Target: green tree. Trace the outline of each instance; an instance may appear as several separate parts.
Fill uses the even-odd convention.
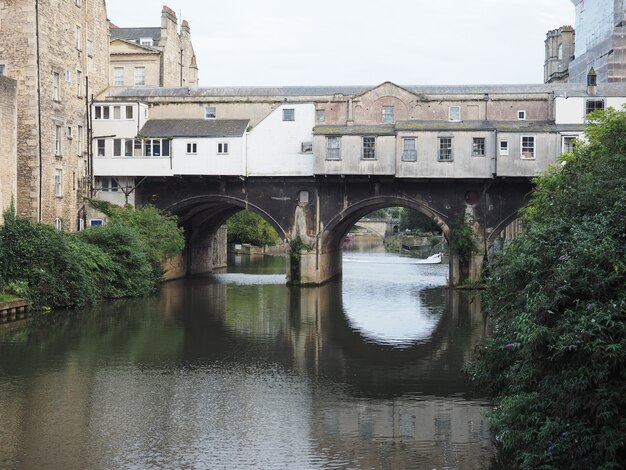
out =
[[[253,212],[248,210],[243,210],[230,217],[227,222],[228,238],[229,243],[246,243],[258,246],[274,245],[278,242],[279,238],[278,234],[274,228],[260,216]]]
[[[473,380],[494,394],[495,406],[489,418],[499,447],[498,457],[501,468],[542,469],[614,469],[626,467],[626,325],[626,111],[609,110],[592,115],[586,132],[589,143],[579,142],[573,154],[565,155],[561,163],[536,180],[536,186],[529,206],[524,212],[524,231],[491,265],[486,304],[493,331],[491,337],[483,341],[467,369]]]

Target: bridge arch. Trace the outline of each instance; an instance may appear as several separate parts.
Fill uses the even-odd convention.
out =
[[[227,195],[200,195],[182,199],[164,208],[164,211],[178,216],[180,222],[183,226],[193,221],[197,225],[202,226],[210,222],[217,225],[216,229],[221,225],[230,217],[241,210],[250,210],[256,213],[265,219],[277,232],[280,238],[284,240],[288,239],[287,231],[269,212],[258,205],[251,203],[247,200]]]
[[[322,250],[334,251],[340,249],[343,240],[351,228],[362,218],[366,215],[376,210],[389,207],[403,207],[417,211],[431,220],[440,228],[445,238],[448,239],[450,232],[450,228],[446,220],[446,216],[420,201],[404,196],[374,196],[374,197],[363,199],[354,204],[349,206],[332,218],[324,228],[322,240]]]

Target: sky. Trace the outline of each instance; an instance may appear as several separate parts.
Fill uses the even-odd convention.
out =
[[[265,86],[374,85],[387,81],[402,85],[524,84],[543,83],[544,43],[546,32],[568,24],[574,26],[575,9],[570,0],[308,0],[219,0],[106,0],[108,18],[119,27],[159,27],[162,5],[167,5],[190,24],[192,41],[199,69],[200,86]]]

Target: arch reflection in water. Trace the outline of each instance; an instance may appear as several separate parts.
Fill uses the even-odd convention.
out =
[[[491,454],[490,437],[482,412],[489,406],[483,399],[472,396],[459,369],[484,330],[479,300],[420,281],[409,297],[426,305],[445,299],[428,341],[419,341],[402,348],[372,340],[365,331],[354,328],[342,299],[358,295],[361,283],[352,283],[350,277],[314,289],[289,289],[280,282],[250,283],[242,273],[228,273],[217,276],[167,283],[156,297],[99,306],[60,323],[31,328],[16,339],[0,340],[0,392],[4,398],[0,402],[0,455],[3,467],[45,468],[164,467],[217,468],[287,468],[310,469],[345,468],[485,468]],[[383,292],[389,289],[379,276],[378,287]]]
[[[344,257],[344,269],[345,275],[343,303],[345,313],[351,326],[362,333],[366,340],[403,347],[408,347],[414,343],[428,341],[441,317],[445,300],[441,289],[424,297],[424,289],[433,286],[444,287],[447,282],[447,266],[418,264],[414,258],[403,258],[396,255],[381,253],[374,255],[351,252]],[[376,269],[376,275],[372,277],[372,269]]]

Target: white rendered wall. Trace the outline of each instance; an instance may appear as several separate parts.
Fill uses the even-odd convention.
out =
[[[275,109],[254,127],[248,134],[247,167],[247,176],[307,176],[313,174],[313,153],[302,153],[302,142],[313,142],[313,128],[315,124],[315,107],[313,103],[301,104],[293,104],[285,103]],[[295,115],[295,121],[283,121],[283,110],[285,109],[294,109]]]
[[[245,176],[245,146],[246,138],[245,134],[241,137],[215,138],[175,138],[172,142],[172,173],[178,175],[238,175]],[[195,143],[197,148],[197,154],[187,154],[187,143]],[[228,144],[228,154],[218,154],[218,143]]]
[[[586,121],[586,99],[604,99],[605,103],[605,108],[613,107],[617,110],[623,110],[623,107],[626,103],[626,96],[622,97],[609,97],[605,98],[600,96],[591,96],[587,97],[567,97],[569,98],[559,97],[555,97],[555,118],[556,124],[584,124]]]
[[[92,106],[93,139],[100,137],[135,138],[140,130],[146,122],[148,114],[148,109],[146,105],[142,103],[132,102],[124,102],[114,103],[98,103]],[[133,119],[113,119],[113,106],[133,106]],[[110,119],[95,119],[95,106],[110,106]]]

